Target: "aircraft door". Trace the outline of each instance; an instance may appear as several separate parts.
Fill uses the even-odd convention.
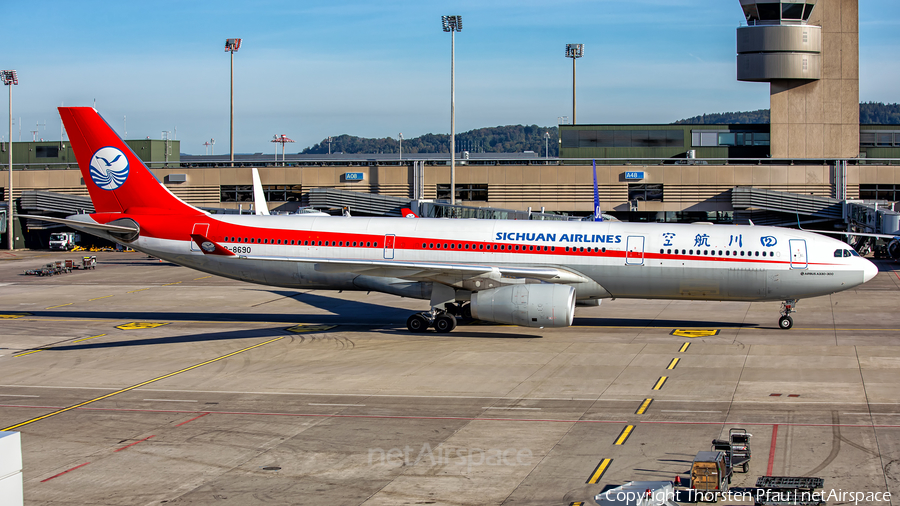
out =
[[[384,259],[394,259],[394,253],[395,235],[391,234],[384,235]]]
[[[209,225],[208,223],[194,223],[192,231],[192,235],[203,235],[204,237],[208,237]],[[198,245],[191,239],[189,239],[191,251],[201,251]]]
[[[626,242],[626,265],[643,265],[644,259],[644,244],[645,240],[644,236],[628,236]]]
[[[790,239],[789,243],[791,254],[791,269],[804,269],[808,268],[807,251],[806,241],[803,239]]]

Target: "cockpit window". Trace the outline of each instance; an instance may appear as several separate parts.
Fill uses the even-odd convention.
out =
[[[851,249],[851,250],[848,251],[851,253],[852,257],[853,256],[859,257],[860,256],[856,251]]]
[[[834,251],[834,257],[839,258],[843,256],[843,252],[844,250],[839,249]]]
[[[840,250],[835,250],[834,255],[836,257],[841,258],[839,257],[844,257],[859,256],[857,252],[855,250],[849,249],[851,250],[845,249],[838,249]]]

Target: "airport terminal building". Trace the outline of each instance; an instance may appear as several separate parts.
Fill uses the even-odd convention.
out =
[[[770,84],[771,124],[641,125],[559,125],[559,158],[546,158],[537,153],[495,154],[459,153],[456,168],[456,201],[467,206],[586,215],[593,211],[595,165],[601,210],[628,221],[694,221],[739,222],[773,212],[758,201],[783,193],[835,200],[862,199],[890,202],[900,201],[900,125],[859,125],[858,0],[808,0],[804,3],[767,0],[741,0],[748,24],[737,29],[737,79]],[[212,209],[248,209],[252,200],[250,167],[258,167],[271,210],[291,211],[302,205],[317,204],[325,189],[357,192],[406,201],[450,199],[450,154],[316,155],[287,155],[283,160],[271,154],[236,155],[233,167],[227,155],[183,155],[178,141],[136,140],[127,142],[174,194],[196,206]],[[14,198],[34,189],[86,198],[87,192],[67,141],[13,143]],[[398,214],[396,204],[387,211],[357,209],[357,214]],[[339,196],[348,194],[338,191],[328,203],[340,206]]]

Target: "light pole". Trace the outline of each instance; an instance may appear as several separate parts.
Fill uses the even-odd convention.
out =
[[[231,65],[230,84],[231,82],[230,91],[230,158],[231,166],[234,166],[234,119],[233,76],[233,54],[238,51],[240,47],[242,39],[238,38],[232,38],[230,39],[226,39],[225,46],[225,51],[230,52]]]
[[[572,58],[573,64],[573,103],[572,124],[576,125],[576,104],[575,81],[575,62],[577,58],[581,58],[583,56],[584,46],[583,44],[566,44],[566,58]]]
[[[399,158],[401,162],[402,160],[402,144],[403,136],[402,132],[400,133],[399,134]]]
[[[11,252],[14,248],[14,226],[13,215],[14,211],[13,190],[13,180],[12,127],[12,114],[11,103],[12,85],[18,85],[17,70],[1,70],[0,74],[3,84],[9,87],[9,141],[7,146],[8,156],[8,170],[9,174],[7,202],[8,201],[7,217],[8,221],[7,226],[8,248]]]
[[[443,32],[451,32],[451,141],[450,145],[451,163],[451,179],[450,183],[451,205],[455,205],[455,33],[462,30],[462,18],[458,15],[442,16],[442,22]]]
[[[549,158],[549,140],[550,136],[549,132],[545,132],[545,158]]]

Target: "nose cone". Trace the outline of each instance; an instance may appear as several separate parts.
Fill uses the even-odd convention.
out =
[[[864,263],[864,282],[867,282],[873,278],[878,274],[878,269],[876,265],[872,262],[867,259],[863,259]]]

